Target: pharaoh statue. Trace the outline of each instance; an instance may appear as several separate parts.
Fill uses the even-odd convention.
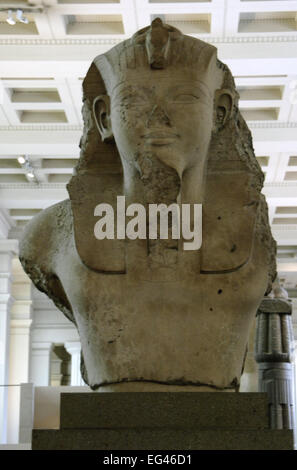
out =
[[[68,186],[69,198],[41,212],[27,226],[20,248],[20,258],[24,268],[38,289],[47,294],[57,306],[77,327],[82,346],[81,367],[84,380],[94,391],[237,391],[244,363],[250,328],[264,294],[268,294],[275,276],[275,243],[270,233],[265,198],[261,193],[263,175],[253,152],[251,134],[238,109],[238,95],[229,68],[218,60],[216,48],[198,39],[184,34],[156,18],[151,25],[94,59],[83,82],[83,110],[84,126],[79,160]],[[202,204],[202,246],[196,250],[184,250],[181,239],[106,238],[99,241],[94,235],[94,208],[101,202],[115,206],[119,195],[125,196],[126,205],[141,204],[146,207],[150,204]]]

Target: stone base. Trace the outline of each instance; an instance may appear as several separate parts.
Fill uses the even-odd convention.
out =
[[[181,392],[175,393],[159,392],[123,393],[81,393],[61,395],[61,430],[33,430],[32,450],[81,450],[250,450],[293,450],[293,434],[291,430],[270,430],[268,426],[268,405],[266,393],[209,393]]]

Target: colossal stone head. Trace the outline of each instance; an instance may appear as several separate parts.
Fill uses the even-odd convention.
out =
[[[93,116],[103,142],[114,141],[120,156],[127,177],[133,170],[137,171],[140,155],[151,153],[167,165],[175,169],[181,180],[187,171],[199,168],[201,174],[205,173],[204,169],[212,133],[218,131],[232,117],[237,97],[232,80],[226,89],[224,77],[231,74],[216,58],[216,48],[197,39],[184,35],[175,28],[163,24],[160,19],[155,19],[151,26],[139,31],[130,39],[119,44],[106,53],[95,58],[84,82],[84,98],[91,101],[85,104],[93,107]]]
[[[119,241],[113,243],[113,250],[118,256],[108,257],[110,242],[105,240],[100,246],[94,242],[84,243],[87,233],[92,233],[91,211],[100,202],[114,203],[116,195],[125,194],[130,202],[147,203],[203,203],[203,243],[198,271],[206,273],[231,272],[242,266],[249,260],[256,231],[261,231],[269,270],[268,290],[275,275],[274,244],[270,231],[265,200],[260,193],[264,177],[254,154],[250,132],[238,109],[238,96],[230,70],[217,59],[217,48],[198,39],[186,35],[156,18],[150,26],[139,31],[130,39],[120,43],[107,52],[95,58],[83,83],[83,111],[85,127],[81,143],[81,154],[75,175],[68,186],[73,208],[77,249],[84,263],[89,267],[99,271],[124,272],[126,268],[123,244]],[[86,208],[86,202],[82,203],[85,190],[85,201],[89,201],[89,214]],[[107,248],[102,255],[102,245]]]
[[[160,19],[155,19],[151,26],[135,34],[131,40],[120,44],[107,53],[96,58],[94,62],[103,77],[107,93],[96,97],[93,103],[94,115],[102,140],[114,139],[127,175],[138,170],[140,155],[151,154],[170,167],[174,168],[182,180],[184,172],[198,168],[202,175],[212,132],[218,125],[222,126],[229,117],[232,109],[233,95],[228,89],[221,89],[223,73],[217,69],[216,48],[195,39],[182,35],[178,30],[163,24]]]

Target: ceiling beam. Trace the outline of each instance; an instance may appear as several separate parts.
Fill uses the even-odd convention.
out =
[[[0,185],[0,195],[1,207],[5,209],[44,209],[63,200],[68,198],[68,195],[65,184],[54,183],[50,184],[42,184],[38,185],[33,183],[31,184],[5,184]]]
[[[25,77],[36,78],[57,76],[66,77],[81,77],[85,75],[91,63],[96,56],[105,52],[123,39],[114,37],[98,40],[89,41],[82,39],[77,39],[77,45],[74,39],[48,40],[49,44],[38,39],[29,41],[25,44],[26,40],[22,39],[23,45],[19,44],[17,40],[9,39],[0,42],[2,46],[1,61],[1,77]],[[296,74],[297,64],[297,38],[275,41],[274,38],[236,37],[229,41],[219,40],[209,37],[205,37],[206,41],[214,44],[218,50],[218,57],[229,66],[234,75],[269,75],[290,74]]]
[[[79,155],[79,143],[82,133],[79,126],[77,126],[77,130],[68,130],[65,126],[65,131],[63,128],[52,130],[50,126],[48,128],[44,125],[44,130],[15,130],[13,127],[12,130],[0,130],[0,139],[1,145],[0,154],[5,155],[21,155],[25,154],[34,155],[59,155],[71,156],[76,159]]]

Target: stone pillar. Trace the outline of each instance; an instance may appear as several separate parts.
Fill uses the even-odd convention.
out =
[[[294,380],[292,359],[294,344],[292,324],[291,316],[292,310],[290,301],[278,298],[264,298],[257,312],[257,329],[255,351],[255,356],[259,369],[259,391],[268,393],[269,407],[270,427],[273,429],[294,429],[295,425],[294,386]]]
[[[36,386],[49,386],[50,382],[50,359],[51,355],[52,343],[50,342],[32,342],[31,365],[30,381]]]
[[[19,386],[9,387],[8,394],[8,416],[7,437],[8,443],[20,443],[19,439],[21,399],[21,383],[27,383],[29,379],[28,375],[29,371],[30,336],[31,319],[12,319],[10,323],[10,343],[9,378],[9,382],[12,384],[16,384]],[[13,305],[12,310],[13,310],[15,305]]]
[[[73,341],[69,342],[66,342],[64,346],[67,351],[71,356],[71,386],[78,386],[85,385],[85,384],[81,376],[80,367],[80,365],[81,345],[79,341]]]
[[[52,351],[51,358],[50,377],[50,385],[53,386],[61,386],[62,375],[61,370],[62,359],[61,359],[56,355],[54,351]]]
[[[32,316],[31,282],[27,275],[23,270],[18,258],[14,258],[12,262],[12,268],[13,278],[12,291],[14,302],[11,309],[10,332],[10,347],[9,370],[9,383],[20,385],[17,387],[10,387],[8,398],[8,424],[7,437],[9,443],[18,443],[19,441],[21,388],[20,384],[25,384],[29,381],[30,343]]]
[[[22,383],[20,386],[20,399],[19,422],[19,443],[31,443],[32,430],[33,426],[33,416],[34,394],[34,389],[32,383]]]
[[[7,443],[7,409],[8,395],[9,369],[9,338],[10,316],[10,310],[14,300],[11,294],[12,272],[12,260],[18,250],[18,242],[15,240],[0,240],[0,443]]]

